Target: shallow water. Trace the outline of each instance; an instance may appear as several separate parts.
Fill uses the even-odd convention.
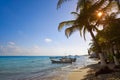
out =
[[[78,57],[76,62],[72,64],[52,64],[50,61],[49,56],[11,56],[5,57],[1,56],[0,59],[0,80],[62,80],[67,78],[67,73],[71,72],[71,70],[76,68],[78,67],[82,67],[92,63],[94,62],[87,57],[89,56],[82,56]]]

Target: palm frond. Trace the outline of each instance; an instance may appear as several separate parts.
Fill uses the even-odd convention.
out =
[[[83,32],[84,25],[82,23],[80,26],[80,23],[78,27],[80,34],[81,38],[83,36],[82,32],[83,34],[82,30]]]
[[[71,1],[69,0],[59,0],[57,4],[57,9],[61,7],[61,3],[62,4],[67,1]]]
[[[97,32],[101,31],[95,26],[94,25],[94,30]]]
[[[66,28],[65,33],[65,34],[67,37],[67,39],[70,35],[71,37],[71,34],[77,30],[77,27],[75,26],[71,26],[73,27]]]
[[[120,8],[120,0],[116,0],[119,10]]]
[[[113,1],[110,0],[108,4],[102,9],[105,13],[111,12],[110,8],[111,9],[113,8],[118,11],[119,11],[119,10],[117,2]],[[115,5],[116,5],[116,6],[115,7]],[[110,11],[109,12],[109,10],[110,10]]]
[[[80,34],[81,38],[82,36],[82,30],[79,30]]]
[[[70,20],[72,21],[64,21],[60,23],[58,27],[58,31],[59,31],[65,26],[69,26],[74,24],[75,20]]]
[[[83,36],[85,41],[86,39],[85,35],[88,29],[86,28],[88,27],[84,27],[83,30]]]
[[[85,0],[78,0],[76,9],[77,13],[80,9],[80,12],[83,8],[85,3]]]
[[[70,13],[78,16],[80,15],[80,14],[76,12],[72,12]]]

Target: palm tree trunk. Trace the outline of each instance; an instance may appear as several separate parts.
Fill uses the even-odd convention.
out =
[[[113,45],[112,49],[114,62],[116,66],[119,65],[120,65],[118,60],[115,55],[117,51],[116,52],[115,45]]]
[[[116,66],[119,65],[120,65],[117,58],[115,57],[117,56],[113,56],[114,61]]]
[[[98,50],[99,58],[100,56],[101,66],[106,66],[105,58],[104,57],[102,53],[101,48],[98,43],[92,31],[93,30],[89,30],[90,33],[92,38],[95,42],[96,46]]]

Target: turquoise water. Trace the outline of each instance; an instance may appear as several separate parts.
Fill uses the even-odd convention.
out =
[[[1,56],[0,59],[0,80],[50,80],[54,79],[57,75],[62,75],[77,67],[81,66],[81,67],[92,63],[92,62],[89,58],[88,60],[88,56],[80,56],[75,63],[71,64],[52,64],[49,58],[49,56]]]

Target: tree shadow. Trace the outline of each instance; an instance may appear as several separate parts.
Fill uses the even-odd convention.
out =
[[[84,76],[84,79],[81,80],[120,80],[120,71],[112,71],[109,73],[104,74],[100,74],[96,76],[95,75],[96,71],[100,70],[101,67],[100,64],[91,64],[93,65],[89,65],[84,68],[89,68],[91,69],[87,71],[87,75]],[[111,65],[110,66],[111,68]],[[104,72],[103,71],[103,73],[104,73]]]

